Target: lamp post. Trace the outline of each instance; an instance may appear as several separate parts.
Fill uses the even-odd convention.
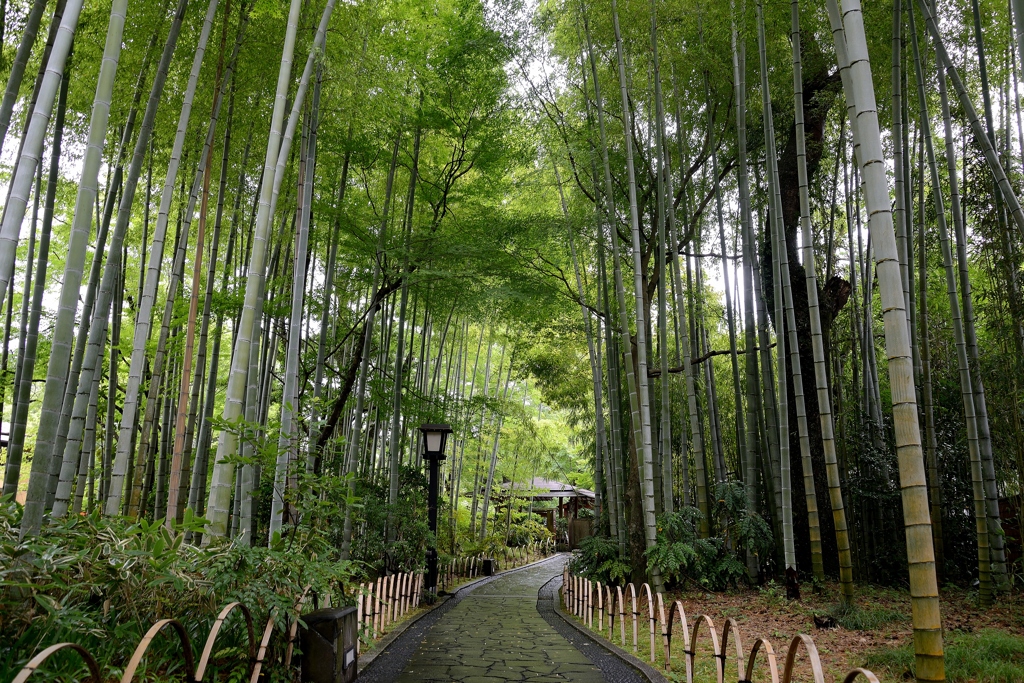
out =
[[[427,550],[427,571],[425,585],[425,591],[436,595],[437,591],[438,568],[436,547],[437,525],[437,514],[439,491],[439,473],[440,463],[446,459],[445,450],[448,435],[452,432],[452,428],[446,424],[423,424],[419,428],[423,435],[424,457],[429,464],[428,515],[429,530],[434,534],[434,542]]]

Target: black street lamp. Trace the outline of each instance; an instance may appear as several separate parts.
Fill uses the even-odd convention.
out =
[[[446,459],[445,450],[448,435],[452,432],[452,428],[446,424],[423,424],[419,428],[423,435],[424,457],[429,462],[428,517],[429,530],[434,534],[434,542],[427,550],[427,571],[425,585],[425,591],[436,595],[437,591],[438,567],[438,557],[436,548],[437,528],[437,513],[439,493],[439,473],[440,463]]]

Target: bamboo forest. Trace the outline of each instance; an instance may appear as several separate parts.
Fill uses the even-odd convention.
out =
[[[0,193],[0,681],[369,681],[947,681],[1024,682],[1024,0],[435,0],[0,0]]]

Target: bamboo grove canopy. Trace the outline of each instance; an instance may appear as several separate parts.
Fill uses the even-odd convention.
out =
[[[24,502],[17,534],[44,540],[55,524],[82,514],[164,522],[194,546],[273,545],[289,534],[320,538],[342,559],[376,560],[409,534],[402,508],[424,469],[416,425],[443,421],[455,427],[441,485],[448,497],[437,541],[453,551],[525,522],[496,512],[503,481],[564,481],[595,496],[594,530],[632,570],[662,592],[673,572],[646,557],[665,540],[665,520],[691,519],[701,537],[723,538],[740,518],[746,545],[728,545],[752,582],[785,574],[839,579],[840,600],[854,602],[856,580],[910,585],[918,680],[943,680],[939,581],[978,582],[980,602],[989,605],[1020,563],[1019,522],[1024,449],[1024,348],[1021,69],[1024,58],[1024,6],[984,0],[839,1],[517,0],[288,0],[6,0],[0,6],[2,171],[7,188],[0,229],[0,415],[5,426],[3,493]]]

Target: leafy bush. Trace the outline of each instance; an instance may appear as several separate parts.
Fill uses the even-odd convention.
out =
[[[184,531],[200,532],[205,521],[188,513],[173,534],[160,522],[133,522],[94,514],[58,520],[47,527],[45,537],[17,538],[22,508],[9,497],[0,498],[0,647],[0,680],[10,680],[31,656],[53,643],[71,641],[86,647],[100,663],[104,680],[118,677],[147,629],[159,618],[175,617],[185,626],[195,649],[201,648],[217,611],[227,602],[238,600],[250,608],[258,635],[271,612],[275,617],[280,644],[287,620],[293,616],[296,601],[307,586],[320,597],[330,593],[344,601],[353,580],[354,565],[340,559],[335,549],[305,528],[276,541],[272,548],[216,544],[201,548],[183,543]],[[161,636],[154,641],[138,675],[151,678],[154,674],[179,676],[182,659],[175,640]],[[226,669],[246,666],[244,629],[239,616],[231,616],[218,641],[220,659]],[[81,660],[71,654],[48,661],[47,670],[69,679],[81,670]],[[265,670],[272,680],[289,676],[269,663]]]
[[[656,545],[646,551],[649,573],[657,569],[667,584],[680,584],[689,578],[709,590],[723,590],[731,585],[735,585],[746,576],[745,554],[748,550],[758,556],[765,555],[772,549],[771,529],[759,515],[747,511],[742,484],[738,482],[725,482],[716,487],[716,501],[712,509],[714,525],[719,531],[719,535],[700,539],[698,530],[703,514],[695,507],[684,507],[677,511],[659,517]]]
[[[570,561],[569,566],[571,572],[605,584],[624,584],[630,581],[631,568],[630,563],[620,557],[616,540],[605,536],[591,536],[581,540],[579,549],[575,550]]]
[[[428,482],[424,473],[404,464],[399,471],[399,497],[394,507],[389,504],[389,482],[385,479],[358,483],[357,490],[361,503],[353,512],[352,558],[363,562],[375,573],[407,572],[422,569],[427,547],[432,538],[427,519],[427,504]],[[341,523],[335,526],[335,543],[340,547]],[[439,521],[446,517],[439,509]]]
[[[513,513],[512,522],[506,531],[507,537],[507,546],[512,547],[521,547],[545,541],[551,538],[552,534],[536,515],[525,513]]]

